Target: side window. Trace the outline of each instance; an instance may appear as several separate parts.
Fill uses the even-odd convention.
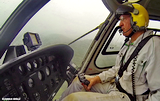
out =
[[[156,29],[158,31],[154,31],[153,34],[160,35],[160,29],[159,25],[160,27],[160,22],[159,21],[151,20],[150,19],[148,28],[152,29]]]
[[[109,37],[109,41],[108,39],[101,51],[96,60],[96,63],[97,67],[101,68],[113,66],[115,64],[116,56],[117,54],[124,42],[125,38],[122,33],[119,32],[119,28],[117,27],[115,27],[113,31],[112,32],[112,33]],[[117,26],[120,24],[115,25]]]
[[[112,32],[111,35],[112,36],[109,36],[109,40],[108,39],[105,44],[101,51],[96,60],[96,66],[99,68],[111,68],[109,67],[114,66],[116,58],[117,55],[124,42],[125,38],[122,33],[119,33],[119,30],[115,27]],[[160,27],[160,22],[152,20],[150,20],[149,24],[148,29],[153,29],[153,31],[154,29],[153,34],[160,35],[160,30],[159,25]],[[116,26],[120,25],[119,24],[119,22],[118,22]],[[111,41],[109,41],[110,40],[111,38]]]

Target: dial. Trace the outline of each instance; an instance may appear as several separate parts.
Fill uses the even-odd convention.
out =
[[[28,81],[28,85],[29,87],[33,87],[34,86],[34,82],[33,79],[30,78]]]
[[[38,64],[36,60],[34,60],[33,63],[34,67],[37,68],[38,68]]]
[[[33,70],[32,66],[30,62],[27,62],[27,67],[28,71],[32,71]]]
[[[46,67],[46,74],[48,77],[51,73],[49,67]]]
[[[39,58],[39,64],[42,65],[43,65],[43,59],[41,58]]]
[[[23,75],[26,73],[24,66],[21,66],[21,64],[18,68],[20,74]]]
[[[44,72],[42,71],[38,71],[38,76],[39,80],[43,81],[45,77],[44,74]]]

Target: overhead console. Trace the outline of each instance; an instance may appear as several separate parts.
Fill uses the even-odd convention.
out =
[[[57,92],[63,83],[67,76],[66,75],[67,66],[68,66],[73,56],[73,51],[69,46],[65,45],[55,45],[57,46],[52,46],[41,50],[37,50],[28,54],[23,55],[19,57],[12,59],[9,61],[3,64],[0,68],[0,98],[5,99],[7,98],[16,99],[23,101],[51,101],[54,96]]]

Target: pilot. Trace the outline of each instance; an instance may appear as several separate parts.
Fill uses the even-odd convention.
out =
[[[160,52],[160,41],[159,37],[155,36],[154,36],[145,44],[141,50],[131,61],[127,67],[124,71],[121,71],[121,69],[129,58],[136,47],[144,38],[153,34],[153,31],[149,30],[146,29],[148,25],[149,21],[149,17],[148,13],[144,7],[139,4],[135,3],[127,3],[120,5],[116,11],[116,16],[120,21],[119,27],[120,26],[124,36],[125,36],[129,39],[123,46],[119,52],[116,59],[115,66],[108,70],[103,72],[96,76],[86,76],[86,77],[90,82],[91,83],[87,86],[88,85],[82,85],[77,77],[75,78],[71,84],[63,93],[60,99],[58,100],[63,101],[160,101],[160,81],[159,77],[160,69],[159,65],[160,57],[159,50]],[[118,86],[116,85],[119,84]]]

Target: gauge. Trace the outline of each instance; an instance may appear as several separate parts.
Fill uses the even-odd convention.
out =
[[[44,72],[42,71],[38,71],[38,76],[39,80],[43,81],[45,77],[44,74]]]
[[[42,65],[43,65],[43,59],[41,58],[39,58],[39,64]]]
[[[19,66],[18,68],[21,75],[24,75],[25,74],[25,70],[23,66]]]
[[[46,67],[46,72],[47,76],[49,76],[51,72],[50,71],[49,67]]]
[[[32,66],[30,62],[27,62],[27,67],[28,71],[32,71],[33,70]]]
[[[21,72],[23,72],[22,66],[19,66],[20,73]]]
[[[34,82],[33,79],[30,78],[28,81],[28,85],[29,87],[33,87],[34,86]]]
[[[35,68],[38,68],[38,65],[36,59],[35,61],[34,59],[33,64]]]

